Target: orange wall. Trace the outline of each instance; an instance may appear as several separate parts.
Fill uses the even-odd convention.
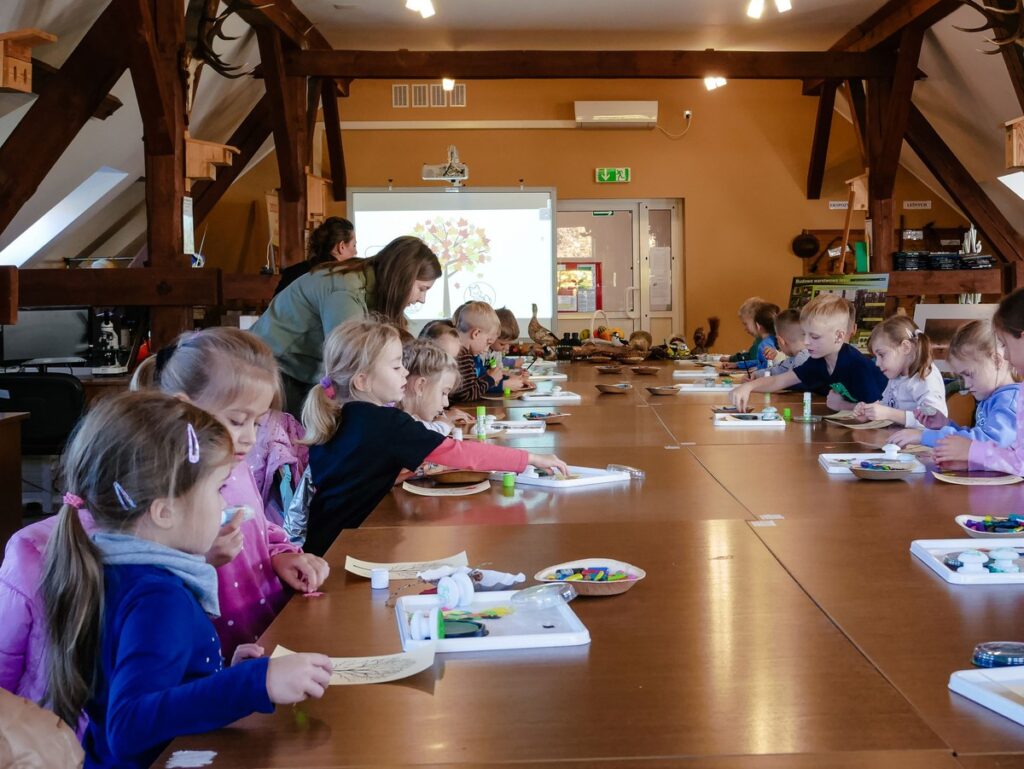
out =
[[[447,144],[456,143],[461,159],[469,165],[472,186],[515,186],[523,178],[527,186],[554,186],[560,199],[613,197],[685,199],[685,332],[691,331],[713,313],[723,318],[722,350],[746,346],[744,334],[734,318],[737,305],[753,293],[785,306],[792,276],[801,272],[801,262],[789,252],[789,241],[803,229],[842,228],[845,212],[827,210],[827,199],[846,199],[845,179],[862,172],[851,125],[835,115],[822,200],[805,200],[807,164],[817,100],[801,95],[798,82],[734,81],[716,92],[707,92],[700,81],[560,81],[469,82],[466,109],[391,109],[391,82],[360,81],[353,84],[351,97],[340,101],[342,120],[572,120],[574,100],[658,99],[661,126],[675,134],[683,129],[683,109],[694,111],[693,127],[684,138],[673,141],[657,130],[349,130],[343,136],[349,185],[362,187],[385,186],[390,177],[396,186],[421,186],[420,165],[443,161]],[[242,177],[211,213],[206,248],[209,265],[255,272],[263,262],[268,232],[262,194],[277,185],[276,159],[271,155]],[[895,195],[898,212],[904,199],[933,199],[933,210],[905,212],[908,227],[934,221],[938,227],[964,224],[963,219],[916,179],[901,170]],[[630,166],[634,180],[628,185],[596,185],[593,178],[596,166]],[[863,216],[855,213],[854,227],[863,226]],[[345,213],[343,202],[332,213]]]

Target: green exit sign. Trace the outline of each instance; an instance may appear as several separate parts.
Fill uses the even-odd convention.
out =
[[[595,168],[595,179],[596,183],[628,183],[631,179],[631,169],[628,167],[620,167],[618,168],[610,167],[604,168]]]

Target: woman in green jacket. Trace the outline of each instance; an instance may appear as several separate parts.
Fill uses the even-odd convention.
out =
[[[307,392],[322,376],[322,349],[325,339],[335,327],[347,320],[377,314],[403,330],[408,326],[404,308],[424,301],[427,292],[442,273],[438,258],[419,238],[403,236],[392,241],[373,257],[321,264],[293,282],[277,295],[251,330],[271,347],[280,368],[289,412],[298,416]]]

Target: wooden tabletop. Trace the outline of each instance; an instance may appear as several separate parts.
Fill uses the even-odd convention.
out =
[[[329,767],[437,763],[586,760],[903,750],[943,750],[945,746],[905,701],[798,587],[742,520],[675,523],[372,528],[344,532],[327,555],[333,571],[319,600],[292,600],[262,640],[268,650],[281,643],[291,649],[341,656],[393,653],[400,649],[393,610],[360,579],[342,571],[345,554],[382,562],[442,557],[466,548],[472,563],[492,562],[495,568],[531,573],[570,558],[608,554],[646,568],[648,576],[623,595],[609,598],[578,598],[572,606],[593,637],[588,647],[440,656],[434,668],[397,685],[332,687],[322,700],[247,719],[224,731],[175,740],[173,750],[216,750],[218,767]]]

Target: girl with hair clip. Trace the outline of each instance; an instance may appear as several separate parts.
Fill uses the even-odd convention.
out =
[[[271,712],[275,705],[321,696],[330,679],[331,663],[324,655],[298,654],[272,659],[246,659],[254,650],[241,647],[228,668],[223,667],[219,642],[208,617],[219,614],[216,572],[204,557],[217,535],[223,502],[219,492],[234,463],[232,438],[217,419],[183,400],[158,393],[124,393],[99,402],[81,422],[64,456],[64,481],[68,490],[46,556],[42,585],[49,646],[48,704],[67,724],[75,725],[83,708],[90,719],[83,742],[88,767],[148,767],[173,737],[216,730],[254,712]],[[99,530],[90,537],[80,523],[79,510],[89,510]]]
[[[853,414],[862,421],[885,420],[909,427],[922,427],[914,413],[947,415],[945,387],[941,374],[933,363],[929,339],[910,318],[896,314],[881,322],[873,329],[869,339],[869,348],[874,356],[876,365],[889,380],[879,401],[870,404],[862,402],[853,407]]]
[[[218,327],[184,334],[172,345],[140,366],[133,379],[132,389],[153,388],[195,404],[218,419],[232,436],[234,464],[221,493],[234,511],[233,517],[224,523],[206,559],[218,569],[220,614],[214,623],[228,659],[238,645],[252,643],[262,634],[289,598],[284,585],[302,593],[315,592],[327,577],[330,569],[324,560],[305,552],[289,540],[285,530],[266,519],[262,497],[248,463],[248,454],[255,448],[258,424],[281,402],[275,362],[269,349],[257,337],[237,329]]]
[[[369,320],[352,320],[332,331],[322,351],[326,373],[308,396],[302,412],[307,441],[310,445],[310,471],[316,493],[310,505],[307,550],[322,555],[344,528],[357,528],[389,491],[402,471],[413,471],[425,462],[454,468],[522,472],[529,464],[567,474],[569,469],[560,458],[486,444],[456,441],[429,429],[402,411],[383,405],[404,399],[407,377],[399,335],[393,326]]]
[[[1005,446],[988,440],[973,440],[960,435],[950,435],[937,442],[932,454],[936,461],[948,467],[966,466],[972,470],[991,470],[1024,476],[1024,410],[1019,405],[1023,384],[1017,384],[1017,401],[1014,438]],[[1024,289],[1018,289],[1002,299],[992,319],[992,326],[997,338],[1002,345],[1009,366],[1016,372],[1024,371]]]
[[[950,366],[963,382],[963,389],[969,391],[978,402],[973,429],[960,427],[941,414],[927,415],[919,411],[914,415],[927,429],[904,429],[891,436],[890,441],[902,447],[916,442],[933,448],[945,437],[958,436],[973,441],[990,441],[999,446],[1007,446],[1013,443],[1016,436],[1018,387],[1013,379],[1012,372],[989,321],[973,320],[959,327],[951,339],[947,359]]]
[[[454,425],[444,414],[444,410],[449,406],[448,395],[458,381],[458,366],[452,357],[433,342],[426,340],[416,340],[405,345],[403,351],[402,364],[407,371],[407,378],[401,405],[402,410],[429,429],[444,436],[451,435]]]

